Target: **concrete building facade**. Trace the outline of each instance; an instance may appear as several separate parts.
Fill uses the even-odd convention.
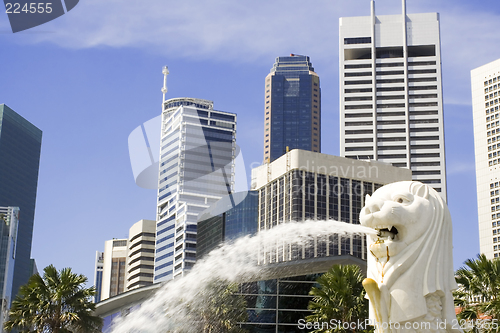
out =
[[[499,108],[500,92],[500,58],[471,71],[471,80],[473,115],[477,195],[478,207],[478,215],[480,246],[480,252],[485,254],[490,259],[500,257],[500,133],[500,112]]]
[[[196,260],[196,239],[198,214],[220,199],[233,191],[234,165],[236,150],[236,114],[214,110],[212,101],[190,98],[175,98],[167,100],[163,103],[157,212],[154,282],[166,281],[183,275],[192,268]]]
[[[322,220],[333,220],[355,224],[359,224],[359,212],[364,205],[364,201],[367,194],[371,194],[378,188],[388,183],[404,180],[411,180],[411,171],[405,168],[399,168],[376,161],[362,161],[329,155],[300,150],[292,150],[272,163],[263,165],[252,170],[252,190],[259,192],[259,204],[258,231],[266,230],[289,221]],[[307,248],[290,248],[286,253],[282,252],[278,257],[271,252],[261,259],[263,263],[269,263],[311,258],[346,255],[354,256],[366,260],[366,247],[364,237],[358,236],[341,237],[337,235],[329,235],[315,241],[314,246]]]
[[[95,273],[94,282],[97,292],[95,299],[96,303],[130,290],[150,285],[153,283],[156,221],[143,219],[134,224],[129,230],[129,239],[115,239],[106,241],[104,252],[96,251]]]
[[[125,291],[126,272],[127,272],[126,266],[127,256],[127,239],[113,239],[105,242],[103,262],[103,267],[101,297],[102,300],[115,296]]]
[[[140,220],[130,228],[129,233],[127,260],[127,269],[126,290],[130,290],[152,284],[153,282],[155,243],[156,221],[150,220]]]
[[[371,16],[361,17],[340,17],[340,69],[340,98],[341,156],[356,159],[374,159],[412,170],[412,179],[433,186],[446,201],[446,179],[440,42],[439,13],[407,14],[405,0],[403,0],[403,15],[375,15],[375,3],[371,1]]]

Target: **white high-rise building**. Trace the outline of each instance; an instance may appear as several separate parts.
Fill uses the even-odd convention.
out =
[[[14,269],[16,257],[16,249],[18,241],[18,234],[20,210],[19,207],[0,207],[0,297],[0,331],[4,333],[3,327],[4,321],[8,318],[8,314],[13,298],[17,295],[13,295]]]
[[[126,267],[127,255],[127,247],[128,239],[113,239],[105,242],[105,246],[103,260],[102,278],[100,295],[101,297],[101,301],[122,293],[126,290],[126,283],[125,285],[127,271]]]
[[[166,281],[183,275],[194,265],[196,258],[197,215],[222,197],[232,192],[234,175],[234,160],[237,153],[235,141],[236,127],[236,114],[214,110],[212,101],[190,98],[174,98],[163,102],[157,213],[155,265],[154,272],[154,282]]]
[[[471,70],[471,78],[475,151],[476,175],[480,248],[480,252],[485,254],[490,259],[500,257],[500,154],[500,118],[499,114],[500,86],[500,59]]]
[[[152,284],[153,282],[155,244],[156,226],[156,221],[143,219],[134,224],[129,230],[128,250],[127,259],[127,268],[126,291],[146,286]]]
[[[340,96],[341,156],[356,159],[374,159],[412,170],[412,178],[432,186],[446,199],[446,179],[444,137],[439,18],[439,13],[406,14],[405,0],[402,0],[404,14],[376,16],[374,0],[371,4],[371,16],[361,17],[340,17]]]

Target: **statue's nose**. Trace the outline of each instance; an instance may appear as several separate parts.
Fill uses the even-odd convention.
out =
[[[384,201],[375,199],[376,198],[370,198],[369,201],[368,199],[364,208],[365,214],[371,214],[380,211],[384,203]]]

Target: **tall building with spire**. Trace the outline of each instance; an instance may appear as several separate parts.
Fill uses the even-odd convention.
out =
[[[236,130],[236,114],[213,110],[213,101],[191,98],[174,98],[163,102],[159,179],[158,187],[156,237],[154,272],[154,283],[182,276],[192,268],[196,260],[196,239],[198,214],[220,199],[220,198],[233,192],[234,166],[234,159],[237,153],[235,140]]]
[[[290,56],[277,57],[274,65],[265,80],[265,117],[264,140],[264,162],[269,163],[285,154],[287,150],[300,149],[316,152],[321,152],[321,93],[319,76],[315,72],[308,56],[290,54]]]
[[[363,17],[340,17],[340,84],[340,128],[341,156],[356,159],[374,159],[412,170],[412,178],[434,187],[446,201],[446,179],[441,69],[439,13],[407,14],[405,0],[402,0],[402,15],[375,15],[375,2],[371,1],[371,15]]]

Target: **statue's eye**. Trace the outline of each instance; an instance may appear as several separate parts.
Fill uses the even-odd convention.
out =
[[[393,200],[398,203],[401,204],[406,204],[410,202],[410,200],[405,196],[401,196],[399,195],[395,197],[394,196]]]
[[[398,193],[394,195],[393,194],[392,199],[393,201],[403,205],[407,205],[412,203],[414,198],[413,199],[413,195],[410,193]]]

